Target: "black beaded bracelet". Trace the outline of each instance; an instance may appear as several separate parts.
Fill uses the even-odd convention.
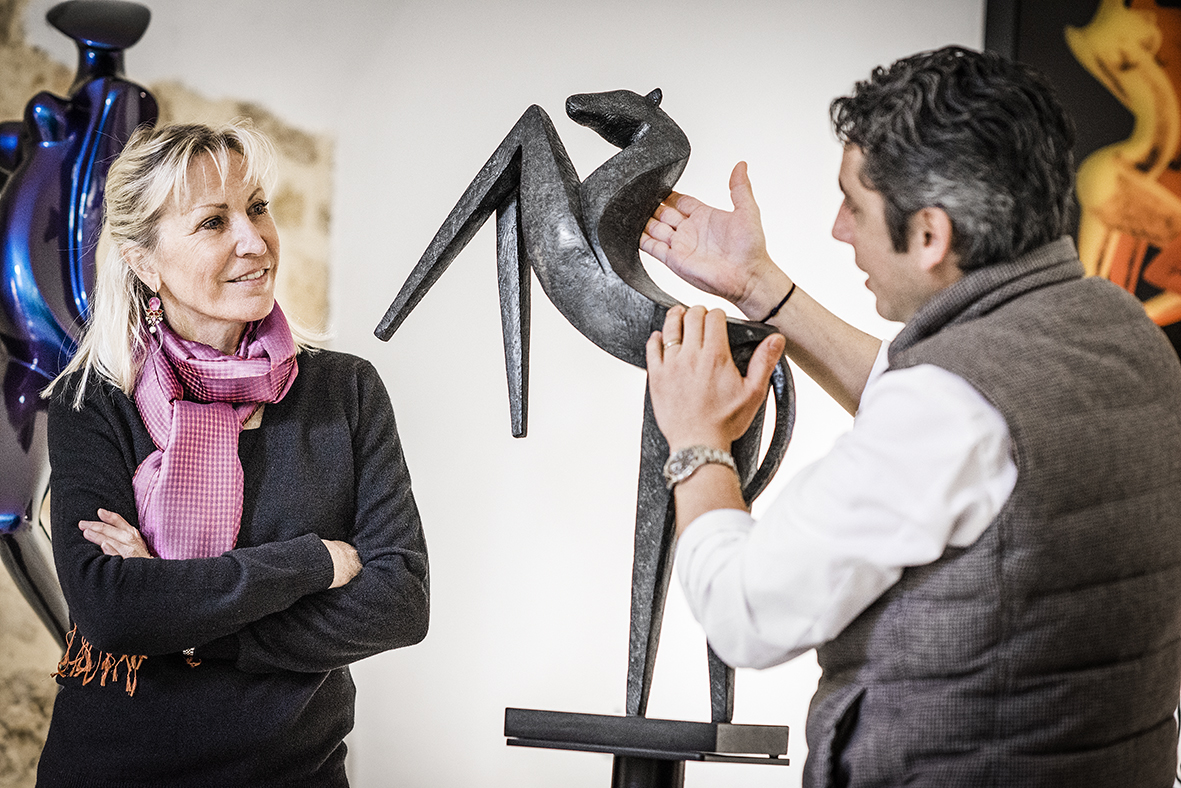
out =
[[[796,289],[796,284],[794,281],[791,287],[783,298],[770,312],[761,322],[767,322],[777,315],[780,310],[792,296]]]

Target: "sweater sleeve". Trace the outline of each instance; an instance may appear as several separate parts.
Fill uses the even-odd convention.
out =
[[[132,480],[136,466],[134,436],[123,411],[135,406],[119,401],[120,394],[104,384],[92,382],[85,406],[77,412],[59,398],[50,404],[48,437],[51,468],[51,519],[56,569],[74,624],[95,647],[112,653],[149,655],[175,652],[234,632],[332,584],[333,570],[330,553],[314,534],[258,546],[232,550],[216,558],[169,560],[107,556],[81,535],[79,520],[96,520],[99,507],[114,511],[138,528]]]
[[[283,670],[310,672],[330,670],[389,649],[415,644],[426,636],[429,613],[429,582],[425,540],[397,430],[391,402],[376,370],[367,362],[358,360],[356,408],[352,440],[356,508],[348,540],[357,549],[364,568],[351,582],[342,587],[306,596],[291,606],[249,624],[237,634],[237,667],[250,673]],[[233,653],[233,645],[222,641],[197,650],[197,654]]]

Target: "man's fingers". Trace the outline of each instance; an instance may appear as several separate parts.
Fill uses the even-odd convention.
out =
[[[728,185],[731,191],[744,186],[750,187],[747,165],[746,161],[738,161],[732,170]]]
[[[688,217],[695,210],[703,204],[695,198],[674,191],[669,194],[662,203],[661,208],[657,210],[659,217],[659,211],[671,209],[681,216],[679,220],[667,222],[674,227],[680,224],[680,219]]]
[[[662,262],[666,262],[671,246],[673,230],[670,226],[654,218],[649,218],[640,240],[640,249]]]
[[[702,341],[705,346],[718,346],[730,355],[726,313],[719,309],[713,309],[706,313],[703,319],[703,337]]]
[[[686,214],[677,209],[673,204],[669,202],[672,196],[670,194],[670,198],[666,198],[666,201],[661,203],[654,212],[651,218],[668,226],[670,230],[674,229],[686,218]]]
[[[690,347],[696,349],[702,347],[704,336],[704,328],[707,311],[704,306],[697,305],[690,308],[685,312],[681,322],[681,333],[679,337],[686,347]]]
[[[684,326],[683,322],[686,311],[682,305],[675,305],[667,311],[662,332],[662,351],[666,352],[670,348],[681,344],[684,340]]]
[[[785,348],[786,340],[781,334],[772,334],[761,342],[754,352],[748,365],[746,377],[746,387],[762,397],[768,386],[774,369],[782,356]]]
[[[654,217],[648,217],[643,234],[663,243],[667,243],[671,240],[674,230],[671,225]]]
[[[655,331],[649,338],[646,344],[646,353],[647,367],[650,371],[660,364],[663,360],[663,334],[659,331]]]
[[[752,209],[757,212],[758,207],[753,194],[753,188],[749,179],[746,162],[740,161],[735,166],[731,174],[729,185],[732,203],[736,210]]]
[[[653,238],[646,232],[641,235],[640,245],[640,249],[654,258],[661,262],[666,262],[670,248],[668,244],[657,240]]]

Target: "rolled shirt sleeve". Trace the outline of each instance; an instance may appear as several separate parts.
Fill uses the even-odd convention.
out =
[[[838,439],[830,453],[795,475],[758,521],[742,510],[715,510],[698,517],[683,533],[677,547],[678,574],[690,606],[715,651],[730,665],[759,668],[779,664],[833,638],[902,576],[903,569],[936,561],[948,546],[970,546],[991,523],[1013,489],[1018,471],[1012,458],[1008,427],[1000,413],[965,380],[939,367],[925,365],[884,373],[885,345],[867,384],[853,429]]]

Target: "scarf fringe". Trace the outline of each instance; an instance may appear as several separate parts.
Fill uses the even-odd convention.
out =
[[[113,683],[120,681],[120,667],[124,668],[124,688],[127,695],[133,697],[137,686],[138,670],[147,656],[142,655],[118,655],[100,651],[95,657],[93,646],[79,633],[76,623],[66,637],[66,649],[56,671],[52,676],[63,678],[82,678],[83,685],[87,685],[98,675],[101,686],[105,687],[109,679]],[[71,656],[75,640],[79,641],[77,652]]]

